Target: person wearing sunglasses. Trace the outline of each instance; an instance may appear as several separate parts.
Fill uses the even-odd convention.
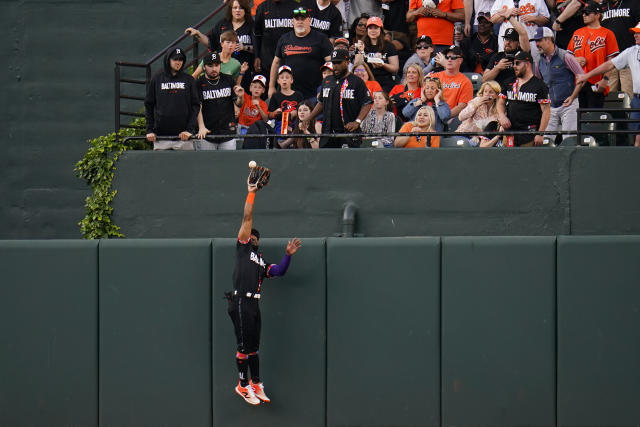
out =
[[[538,27],[549,25],[550,14],[545,0],[496,0],[490,10],[491,16],[491,22],[494,24],[501,24],[498,36],[503,36],[506,30],[513,26],[509,19],[513,15],[525,28],[530,39],[536,32]],[[537,50],[535,43],[530,43],[530,51],[536,56]],[[499,37],[499,51],[504,50],[503,40]]]
[[[614,68],[620,70],[629,67],[633,82],[633,90],[634,94],[631,100],[631,108],[636,109],[640,109],[640,22],[635,26],[628,30],[633,34],[635,45],[626,49],[617,56],[611,59],[585,74],[577,77],[577,83],[587,82],[589,78],[608,72]],[[633,120],[637,120],[639,122],[629,123],[629,129],[633,130],[640,131],[640,112],[631,112],[629,117]],[[640,134],[635,135],[634,147],[640,147]]]
[[[533,58],[529,52],[520,51],[514,56],[514,68],[516,80],[507,90],[500,93],[497,106],[499,123],[505,130],[524,131],[529,131],[528,134],[513,135],[507,140],[513,140],[513,144],[506,144],[520,147],[542,146],[544,139],[543,134],[547,127],[550,116],[550,101],[546,84],[540,79],[534,76],[532,69],[533,65]]]
[[[473,87],[471,81],[464,74],[460,72],[460,68],[463,61],[462,52],[459,46],[453,45],[443,52],[446,60],[445,66],[445,70],[432,74],[432,77],[437,77],[441,81],[443,89],[443,96],[451,110],[449,120],[456,117],[473,97]]]
[[[406,76],[408,66],[415,63],[419,65],[423,70],[423,74],[427,74],[433,71],[434,66],[434,62],[431,61],[434,51],[432,39],[428,36],[424,35],[417,39],[415,53],[407,59],[403,68],[403,76]]]
[[[366,29],[367,27],[367,22],[370,17],[368,14],[363,14],[356,18],[355,18],[349,30],[349,37],[352,49],[359,41],[364,42],[364,38],[366,37],[367,33]]]
[[[572,53],[583,68],[584,72],[587,73],[596,68],[619,53],[616,37],[612,31],[601,26],[600,22],[602,17],[601,4],[591,0],[586,5],[582,13],[585,26],[575,31],[567,49]],[[603,108],[605,96],[609,93],[608,77],[603,74],[593,76],[588,80],[590,84],[585,84],[579,94],[579,104],[581,108]]]
[[[333,47],[326,35],[316,30],[311,28],[311,11],[303,7],[298,7],[292,11],[294,30],[282,36],[278,42],[272,64],[271,71],[271,77],[269,85],[269,98],[275,93],[276,89],[275,85],[279,70],[282,65],[288,65],[292,71],[294,80],[294,89],[301,92],[305,99],[315,99],[317,87],[322,80],[321,68],[324,63],[330,61]]]

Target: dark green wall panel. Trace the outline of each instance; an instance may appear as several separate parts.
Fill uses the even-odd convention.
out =
[[[327,305],[327,426],[406,426],[410,425],[439,426],[439,394],[439,303],[440,244],[438,238],[348,239],[330,238],[327,245]]]
[[[213,323],[213,415],[214,425],[223,427],[235,425],[268,426],[325,426],[325,380],[326,314],[325,239],[302,239],[303,246],[292,258],[290,268],[285,276],[266,280],[263,285],[260,303],[262,322],[260,357],[261,379],[265,385],[265,391],[273,402],[255,407],[248,406],[234,391],[238,378],[235,362],[236,347],[232,324],[227,312],[227,303],[223,298],[224,291],[233,289],[232,278],[235,256],[236,239],[213,239],[213,284],[212,301]],[[279,263],[283,255],[287,240],[281,239],[261,239],[261,249],[267,262]],[[263,234],[269,230],[260,229]]]
[[[98,243],[89,241],[0,241],[0,425],[13,427],[28,426],[97,426],[97,278]]]
[[[118,240],[100,241],[100,420],[102,426],[211,426],[211,330],[210,323],[211,239],[196,240]]]
[[[442,414],[443,426],[549,426],[555,424],[555,238],[532,238],[500,237],[455,238],[443,238],[442,249]]]
[[[640,237],[576,237],[558,237],[558,426],[638,426],[640,422]]]

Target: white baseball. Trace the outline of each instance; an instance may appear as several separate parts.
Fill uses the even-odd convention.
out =
[[[250,169],[251,168],[255,168],[257,165],[257,163],[256,162],[252,160],[253,161],[250,161],[248,165]]]

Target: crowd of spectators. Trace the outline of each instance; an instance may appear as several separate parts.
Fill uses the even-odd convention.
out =
[[[609,91],[627,93],[632,108],[640,108],[640,2],[631,0],[257,0],[227,0],[224,16],[206,33],[191,27],[184,30],[209,50],[189,75],[184,68],[187,60],[184,50],[176,47],[166,54],[164,66],[151,80],[145,100],[148,140],[154,143],[154,149],[236,149],[236,141],[214,136],[273,132],[276,137],[265,139],[265,148],[330,148],[370,146],[385,147],[439,147],[442,137],[435,135],[390,136],[385,134],[456,132],[461,140],[472,146],[540,146],[546,138],[559,144],[578,129],[578,108],[602,108]],[[349,134],[372,133],[372,137],[342,136],[318,138],[316,134]],[[629,122],[629,129],[640,130],[640,123]],[[640,147],[640,132],[635,138],[635,145]],[[631,119],[640,119],[640,113],[631,113]],[[180,136],[176,142],[162,136]],[[565,131],[560,137],[550,132]]]

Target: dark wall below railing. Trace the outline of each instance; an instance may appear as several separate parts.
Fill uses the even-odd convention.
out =
[[[246,190],[247,162],[252,159],[272,169],[271,183],[257,194],[254,223],[266,237],[298,235],[308,237],[330,236],[342,232],[342,210],[347,201],[357,204],[355,232],[367,236],[468,235],[542,235],[639,234],[640,150],[629,148],[590,148],[511,150],[489,149],[380,150],[260,151],[212,152],[126,152],[117,167],[114,187],[119,191],[114,201],[114,221],[128,238],[235,236],[240,224]]]

